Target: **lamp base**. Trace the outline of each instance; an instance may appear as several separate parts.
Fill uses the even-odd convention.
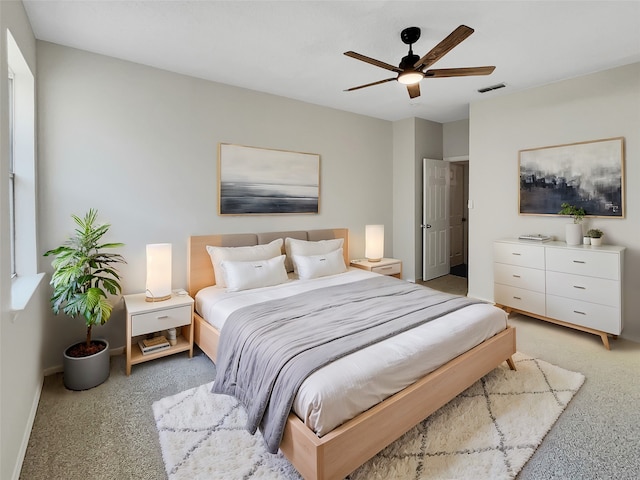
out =
[[[379,262],[383,259],[381,258],[367,258],[367,261],[374,263],[377,262]]]
[[[164,301],[170,299],[172,295],[171,294],[161,297],[152,297],[146,296],[145,299],[146,302],[155,302]]]

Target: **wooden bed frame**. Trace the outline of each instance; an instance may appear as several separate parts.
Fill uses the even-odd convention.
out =
[[[308,480],[330,480],[343,478],[485,375],[505,361],[515,371],[515,365],[511,357],[516,351],[515,329],[508,326],[505,330],[445,364],[413,384],[321,437],[316,436],[293,412],[289,415],[280,449],[303,477]],[[348,266],[348,229],[332,229],[258,234],[240,234],[195,236],[189,237],[188,270],[189,294],[193,297],[202,288],[215,284],[212,264],[205,245],[224,246],[245,246],[266,243],[276,238],[285,237],[313,240],[344,238],[344,249],[345,261]],[[220,332],[195,313],[194,318],[194,341],[215,364]]]

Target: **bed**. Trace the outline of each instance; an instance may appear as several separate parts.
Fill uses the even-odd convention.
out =
[[[382,449],[494,368],[506,360],[510,368],[515,369],[511,356],[515,351],[515,329],[506,326],[506,317],[503,327],[486,334],[487,338],[436,367],[401,390],[350,418],[339,418],[328,422],[320,421],[321,435],[315,432],[317,425],[310,424],[310,414],[296,401],[295,407],[286,420],[280,449],[305,479],[334,479],[343,478]],[[343,243],[341,255],[348,266],[348,231],[344,229],[327,229],[322,230],[195,236],[189,238],[189,292],[196,300],[196,312],[194,316],[194,342],[216,363],[221,331],[204,318],[209,316],[209,309],[201,302],[205,292],[215,290],[216,278],[207,246],[228,247],[266,245],[278,239],[290,238],[313,242],[340,239]],[[355,276],[355,282],[361,274],[375,275],[360,271],[346,272],[343,277]],[[484,311],[490,308],[504,315],[499,309],[486,305],[481,306]],[[233,305],[235,300],[227,301]]]

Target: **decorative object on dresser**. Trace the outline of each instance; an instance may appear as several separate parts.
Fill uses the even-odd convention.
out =
[[[584,209],[568,203],[564,203],[560,206],[562,207],[558,214],[573,217],[573,222],[565,225],[566,235],[565,241],[569,245],[577,245],[581,243],[581,239],[583,236],[582,227],[581,223],[585,215]]]
[[[146,245],[147,272],[146,277],[146,301],[151,302],[163,301],[171,298],[172,270],[172,245],[169,243],[162,243],[158,244],[150,244]]]
[[[53,287],[53,294],[51,298],[52,310],[57,315],[61,309],[72,318],[79,317],[83,318],[86,326],[86,341],[70,345],[63,354],[64,382],[65,387],[72,390],[86,390],[101,384],[109,377],[110,360],[109,343],[106,339],[92,340],[92,326],[105,324],[111,316],[112,306],[107,297],[107,293],[114,295],[121,293],[120,278],[115,268],[116,263],[127,263],[120,254],[103,252],[102,250],[123,247],[123,243],[99,243],[110,228],[110,224],[96,225],[97,211],[91,208],[83,218],[71,215],[77,226],[75,236],[71,237],[62,246],[45,252],[45,256],[53,255],[55,258],[52,263],[54,270],[50,283]]]
[[[187,351],[191,358],[193,354],[193,330],[192,326],[194,301],[190,296],[174,294],[168,299],[162,302],[146,302],[146,294],[123,295],[126,311],[126,374],[130,375],[132,365],[177,353]],[[161,336],[167,346],[150,351],[145,352],[138,342],[134,341],[134,337],[140,337],[159,332],[167,332]],[[181,335],[176,336],[174,345],[171,337],[177,333],[170,331],[181,326]],[[150,340],[151,346],[159,340]],[[141,339],[142,346],[145,340]]]
[[[551,238],[549,235],[539,234],[523,234],[518,237],[520,240],[524,240],[535,241],[543,242],[551,240]]]
[[[389,258],[381,258],[379,261],[373,262],[363,259],[359,259],[351,260],[350,266],[361,269],[381,274],[395,277],[400,279],[402,276],[402,261],[397,259]]]
[[[494,302],[508,312],[515,311],[526,315],[600,336],[605,347],[610,349],[608,336],[617,337],[623,329],[622,274],[625,247],[607,245],[596,249],[584,245],[570,246],[563,242],[554,241],[541,244],[534,244],[512,239],[494,241]]]
[[[602,230],[593,228],[587,231],[587,235],[590,239],[590,244],[595,246],[599,246],[602,244],[602,240],[603,234]]]
[[[294,214],[309,213],[318,214],[319,208],[320,155],[314,154],[220,143],[218,154],[219,215]]]
[[[379,262],[384,255],[384,225],[365,225],[365,256],[369,262]]]
[[[519,192],[519,214],[553,215],[561,208],[561,204],[568,203],[578,205],[586,211],[588,216],[615,218],[624,218],[624,137],[619,137],[592,141],[521,150],[519,156],[520,187]]]

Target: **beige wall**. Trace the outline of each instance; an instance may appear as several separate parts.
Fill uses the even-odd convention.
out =
[[[349,227],[351,258],[364,255],[364,226],[368,223],[383,223],[388,230],[386,249],[388,256],[393,250],[392,225],[392,130],[389,122],[185,76],[45,42],[38,42],[40,224],[42,250],[50,249],[64,241],[74,228],[69,214],[82,214],[91,207],[98,209],[100,220],[113,224],[106,240],[126,243],[121,252],[129,263],[120,269],[125,293],[143,292],[145,287],[145,244],[169,241],[173,246],[173,288],[186,287],[187,236],[197,234],[339,227]],[[217,215],[217,144],[221,142],[321,154],[320,215],[248,216],[221,217]],[[83,322],[50,315],[51,337],[44,354],[47,367],[60,365],[63,348],[83,337]],[[97,329],[94,335],[107,337],[113,348],[125,345],[124,311],[119,302],[109,323]],[[42,269],[50,273],[49,258],[40,260]]]
[[[419,226],[422,222],[422,158],[442,159],[442,124],[418,118],[410,118],[393,122],[393,242],[393,257],[403,260],[403,278],[410,281],[422,278],[422,230]]]
[[[470,111],[470,199],[474,201],[476,207],[470,211],[469,295],[488,300],[493,300],[492,241],[501,237],[514,237],[526,232],[546,233],[564,239],[565,217],[518,216],[518,151],[524,149],[615,137],[625,137],[626,219],[588,219],[585,227],[596,226],[604,230],[606,243],[625,246],[624,297],[624,329],[621,336],[640,341],[640,265],[640,120],[640,62],[610,70],[472,104]]]
[[[444,124],[443,125],[443,155],[445,159],[453,158],[458,159],[469,155],[469,119],[465,119]]]

